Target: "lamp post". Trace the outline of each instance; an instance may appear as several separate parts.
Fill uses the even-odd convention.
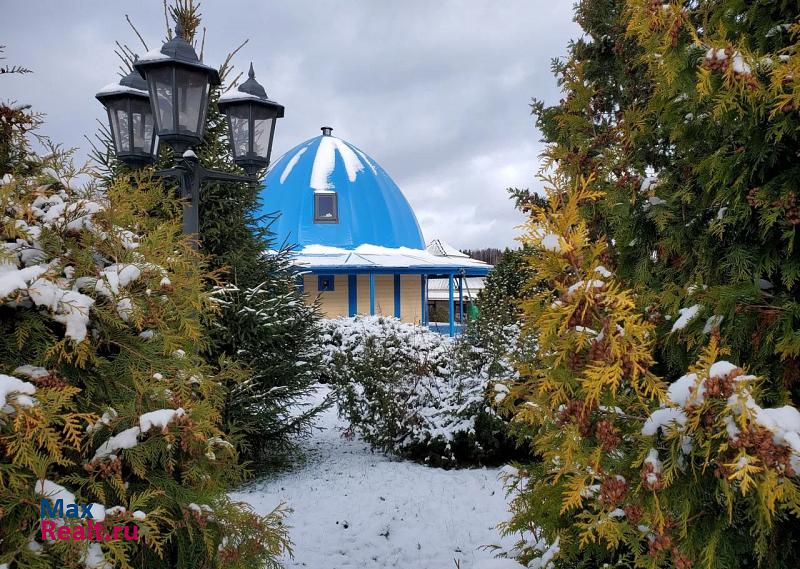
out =
[[[244,176],[204,168],[191,149],[202,141],[208,106],[210,87],[221,84],[218,70],[202,64],[191,44],[182,37],[182,30],[179,24],[175,29],[175,37],[164,43],[160,50],[148,52],[143,58],[134,60],[134,70],[117,84],[108,85],[95,96],[107,108],[115,152],[118,158],[132,168],[140,168],[156,161],[158,141],[166,143],[174,150],[176,161],[172,168],[156,171],[157,176],[175,178],[179,183],[181,196],[184,200],[183,229],[185,235],[196,235],[199,230],[199,196],[202,183],[208,181],[258,183],[257,173],[269,165],[276,120],[284,116],[284,107],[268,98],[264,89],[256,80],[251,63],[248,79],[234,92],[223,95],[219,101],[220,110],[226,115],[234,160],[248,174]]]

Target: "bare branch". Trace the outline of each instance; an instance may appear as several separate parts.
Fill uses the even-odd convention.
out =
[[[202,36],[200,50],[199,58],[202,63],[203,60],[204,52],[204,48],[206,36],[207,29],[204,25]]]
[[[132,63],[136,59],[136,54],[127,44],[123,44],[123,46]]]
[[[118,50],[114,50],[115,54],[119,57],[123,64],[120,67],[120,71],[123,76],[128,74],[133,68],[133,63],[137,55],[126,44],[122,44],[118,41],[114,41],[118,48]]]
[[[170,25],[169,19],[168,12],[167,0],[163,0],[164,15],[165,19],[165,24],[167,32],[167,40],[172,39],[172,29]]]
[[[149,49],[145,41],[142,36],[138,30],[132,22],[128,14],[126,14],[125,17],[128,23],[135,33],[141,42],[145,50],[145,51],[149,51]]]
[[[226,58],[222,64],[219,69],[219,73],[222,81],[225,81],[226,76],[230,72],[231,68],[230,63],[233,57],[249,42],[249,38],[243,41],[238,47],[226,56]]]
[[[230,90],[235,87],[238,83],[238,82],[243,75],[243,72],[239,72],[237,76],[230,82],[229,82],[227,86],[223,92],[226,92]]]
[[[16,65],[14,66],[6,66],[0,67],[0,74],[28,74],[34,72],[30,69]]]

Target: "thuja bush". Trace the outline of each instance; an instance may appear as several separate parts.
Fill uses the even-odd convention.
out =
[[[709,332],[716,329],[735,360],[744,361],[770,384],[763,390],[773,403],[800,402],[796,298],[798,277],[796,183],[798,172],[800,90],[796,90],[800,60],[797,7],[791,3],[606,0],[585,0],[575,4],[575,19],[582,29],[582,36],[569,44],[566,56],[552,66],[564,97],[553,107],[536,102],[533,109],[547,146],[542,161],[573,181],[590,174],[605,197],[583,209],[592,233],[608,237],[617,277],[634,291],[655,325],[657,370],[668,382],[680,378],[708,341]]]
[[[204,259],[180,237],[180,204],[151,179],[121,177],[104,188],[72,189],[64,156],[56,151],[42,159],[30,151],[23,131],[12,124],[6,144],[15,150],[0,157],[0,497],[0,564],[12,567],[277,567],[276,558],[289,546],[280,507],[264,518],[226,498],[225,489],[244,475],[236,453],[220,429],[225,382],[239,378],[239,369],[224,364],[212,371],[200,354],[206,343],[206,330],[219,312],[207,291]],[[93,522],[135,528],[138,540],[60,541],[41,533],[40,501],[55,507],[56,500],[92,505]],[[83,520],[56,518],[56,526],[75,525],[75,535],[84,534]]]
[[[449,467],[497,462],[502,460],[514,448],[506,435],[506,425],[490,407],[490,399],[494,394],[493,379],[477,362],[461,359],[470,349],[424,327],[400,322],[395,318],[376,316],[358,316],[324,321],[322,329],[323,356],[328,380],[332,383],[341,414],[349,421],[352,430],[376,448],[436,466]]]
[[[609,242],[593,236],[581,212],[603,197],[588,178],[567,185],[558,177],[551,181],[548,207],[533,207],[525,241],[537,253],[528,257],[537,278],[549,285],[524,303],[525,325],[537,333],[537,353],[531,365],[521,365],[521,378],[511,384],[500,404],[511,414],[522,439],[540,460],[510,471],[512,519],[503,527],[510,533],[525,533],[516,552],[521,561],[535,567],[694,567],[794,567],[800,559],[791,531],[800,521],[800,412],[792,406],[769,408],[761,404],[763,379],[749,374],[728,360],[715,332],[685,374],[669,385],[653,372],[656,326],[644,308],[637,305],[637,296],[618,281],[610,263]]]

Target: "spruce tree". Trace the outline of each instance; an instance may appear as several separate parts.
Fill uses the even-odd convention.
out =
[[[491,380],[506,379],[514,375],[511,362],[524,360],[529,357],[534,342],[530,338],[520,341],[520,324],[523,302],[534,293],[535,288],[530,283],[535,279],[527,259],[533,252],[528,246],[516,250],[506,249],[500,260],[485,279],[484,287],[478,294],[475,304],[478,316],[468,321],[461,341],[457,343],[457,357],[465,375],[475,373],[475,369],[481,369]]]
[[[223,357],[236,359],[251,370],[252,376],[243,384],[231,386],[225,413],[226,428],[236,439],[245,456],[253,461],[256,468],[270,468],[282,464],[289,458],[297,437],[307,432],[322,407],[310,407],[306,403],[318,378],[320,359],[318,341],[320,317],[317,304],[308,305],[298,285],[298,272],[291,263],[292,243],[277,243],[269,228],[273,219],[268,216],[258,216],[260,184],[207,183],[201,192],[200,233],[203,250],[209,255],[211,266],[218,271],[223,284],[218,288],[218,297],[223,308],[222,318],[212,333],[211,361]],[[222,90],[214,89],[211,94],[204,141],[197,149],[197,155],[206,167],[229,172],[241,172],[233,162],[229,148],[227,123],[216,105]]]

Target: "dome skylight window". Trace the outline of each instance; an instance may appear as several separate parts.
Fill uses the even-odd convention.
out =
[[[314,191],[314,223],[339,223],[337,193],[330,191]]]

